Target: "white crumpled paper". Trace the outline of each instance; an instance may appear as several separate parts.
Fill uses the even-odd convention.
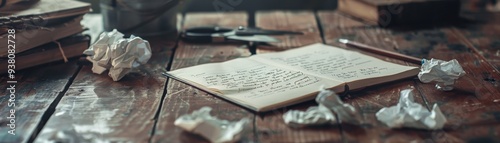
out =
[[[392,128],[397,128],[406,127],[413,128],[434,130],[438,129],[442,129],[447,120],[441,111],[437,104],[434,104],[432,111],[428,111],[428,109],[419,104],[414,102],[414,97],[412,91],[414,89],[406,89],[400,92],[400,96],[399,103],[395,106],[389,107],[385,107],[378,111],[376,114],[377,119],[388,126]]]
[[[208,107],[202,107],[200,110],[194,111],[190,114],[183,115],[176,119],[174,123],[177,126],[188,132],[200,135],[212,142],[216,143],[229,142],[235,142],[240,140],[242,134],[249,123],[249,119],[244,118],[239,121],[231,122],[226,120],[222,120],[214,117],[209,114],[212,108]]]
[[[324,90],[321,90],[316,99],[316,102],[322,105],[323,105],[333,111],[336,115],[340,123],[344,122],[354,124],[359,124],[363,121],[360,115],[354,107],[349,104],[345,103],[343,103],[339,96],[332,91],[322,89]]]
[[[418,75],[419,79],[424,83],[428,83],[433,81],[437,82],[435,87],[439,90],[445,91],[449,91],[453,89],[453,86],[456,80],[461,77],[465,75],[466,72],[463,70],[461,66],[456,59],[451,60],[449,61],[445,61],[434,59],[428,60],[424,59],[421,68],[421,70]]]
[[[345,122],[345,123],[358,124],[362,124],[362,118],[354,107],[348,104],[342,102],[342,100],[334,92],[329,90],[321,89],[319,93],[316,98],[316,102],[321,105],[313,107],[310,107],[306,112],[295,110],[291,110],[287,112],[282,116],[286,124],[292,127],[299,127],[320,125],[331,124],[335,124],[337,119],[340,123]]]
[[[150,46],[148,41],[142,39],[142,38],[133,36],[133,35],[129,38],[123,38],[123,34],[114,29],[113,31],[101,34],[98,40],[93,44],[86,50],[84,52],[85,55],[88,55],[87,59],[93,63],[92,71],[98,74],[102,74],[104,71],[109,70],[108,75],[115,81],[117,81],[124,77],[133,68],[135,68],[142,64],[146,64],[152,55]]]
[[[283,115],[284,122],[288,125],[292,127],[298,127],[313,126],[330,124],[334,124],[336,123],[336,119],[334,114],[327,107],[320,105],[319,106],[309,107],[305,112],[297,110],[291,110],[287,112]]]

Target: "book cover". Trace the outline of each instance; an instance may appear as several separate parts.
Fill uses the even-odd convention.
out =
[[[0,23],[7,21],[9,21],[13,18],[18,18],[22,17],[23,19],[40,18],[44,20],[56,19],[61,18],[73,16],[80,15],[87,13],[91,11],[89,3],[82,2],[74,0],[33,0],[29,1],[18,2],[7,7],[0,8],[0,17],[1,15]]]
[[[86,35],[74,35],[57,41],[61,44],[61,48],[56,42],[49,43],[18,54],[16,54],[15,61],[16,59],[15,68],[16,71],[24,69],[35,66],[57,61],[60,61],[64,59],[63,54],[64,52],[65,57],[68,58],[78,57],[83,55],[83,51],[89,47],[90,41],[90,37]],[[4,58],[0,58],[0,74],[6,73],[8,69],[7,70],[8,58],[2,57]]]
[[[79,16],[68,22],[59,24],[51,27],[36,27],[29,29],[19,29],[21,30],[16,29],[15,36],[14,38],[10,37],[15,41],[16,54],[50,42],[82,32],[84,29],[80,23],[83,17],[84,16]],[[5,34],[0,35],[0,45],[8,45],[8,33],[3,33]],[[8,53],[7,47],[0,47],[0,57],[6,57]]]

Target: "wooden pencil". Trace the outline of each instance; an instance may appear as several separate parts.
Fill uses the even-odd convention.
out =
[[[410,56],[395,52],[389,51],[374,47],[364,44],[357,42],[352,41],[345,39],[339,39],[338,41],[341,43],[345,44],[346,46],[356,48],[365,51],[381,55],[389,57],[396,59],[402,60],[408,62],[418,64],[420,65],[422,61],[422,59]]]

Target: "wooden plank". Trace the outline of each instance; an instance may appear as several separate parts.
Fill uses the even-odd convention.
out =
[[[152,142],[206,142],[208,141],[199,136],[189,133],[183,131],[174,125],[174,121],[181,115],[188,114],[205,106],[212,107],[211,115],[225,120],[236,121],[245,118],[249,118],[252,122],[254,119],[254,114],[234,104],[208,94],[202,91],[169,78],[166,89],[167,93],[159,116]],[[207,63],[226,61],[232,59],[249,56],[250,54],[247,48],[242,44],[195,44],[179,41],[179,45],[175,52],[171,70]],[[185,15],[184,28],[188,28],[196,26],[204,26],[208,25],[229,27],[246,26],[247,24],[248,14],[241,12],[233,13],[188,13]],[[252,142],[254,139],[253,127],[249,124],[250,128],[249,132],[243,134],[242,138],[242,142]]]
[[[382,108],[396,105],[398,103],[400,95],[400,91],[406,89],[413,89],[415,102],[422,104],[424,107],[426,106],[422,98],[415,86],[413,79],[404,79],[402,80],[395,81],[388,83],[382,84],[351,92],[347,97],[343,98],[345,102],[350,104],[357,108],[362,115],[365,121],[362,126],[357,126],[342,124],[343,136],[347,142],[425,142],[430,137],[430,133],[421,130],[403,129],[392,129],[377,120],[375,114]]]
[[[312,11],[257,11],[255,17],[255,23],[257,27],[265,29],[281,30],[303,32],[303,35],[289,35],[273,36],[277,38],[282,41],[278,43],[270,43],[269,42],[270,46],[262,45],[258,47],[257,53],[262,53],[272,51],[277,51],[289,49],[311,44],[318,43],[322,42],[321,34],[317,25],[316,21],[316,17]]]
[[[347,15],[344,14],[337,11],[318,11],[317,13],[318,19],[323,31],[323,37],[325,41],[325,43],[332,44],[336,43],[336,41],[338,37],[338,35],[328,31],[335,31],[341,29],[345,30],[355,28],[359,28],[375,26],[376,25],[371,25],[367,23],[364,23],[358,20],[356,20]]]
[[[155,121],[155,117],[163,95],[166,82],[166,78],[161,73],[165,71],[175,44],[174,40],[164,37],[158,37],[156,38],[145,38],[150,42],[153,53],[152,58],[144,65],[136,69],[117,82],[113,81],[107,74],[98,75],[91,72],[91,66],[84,66],[56,108],[55,112],[50,118],[46,125],[34,142],[149,142]]]
[[[422,131],[414,130],[394,130],[391,129],[376,119],[375,114],[382,108],[397,105],[399,98],[399,91],[406,89],[414,89],[415,97],[416,102],[427,106],[416,89],[414,79],[404,79],[363,89],[356,91],[352,91],[346,98],[342,99],[347,103],[351,104],[358,109],[364,118],[365,122],[361,127],[342,124],[342,132],[344,140],[348,142],[368,142],[372,141],[379,142],[407,142],[409,141],[424,142],[431,134]],[[344,16],[335,11],[320,11],[318,14],[319,20],[323,30],[325,41],[328,44],[337,46],[352,50],[359,51],[359,50],[345,47],[336,41],[340,38],[345,38],[362,42],[371,41],[367,43],[377,47],[391,48],[393,47],[392,43],[387,41],[384,36],[390,34],[383,31],[377,31],[380,32],[372,35],[365,35],[364,30],[373,28],[366,28],[372,25],[365,25],[350,18],[351,17]],[[391,62],[407,65],[409,63],[361,51],[360,52]]]
[[[255,124],[257,132],[258,142],[341,142],[341,136],[340,127],[336,125],[327,126],[296,129],[290,127],[285,124],[282,117],[284,113],[290,110],[298,110],[305,111],[308,107],[317,106],[317,104],[313,101],[306,102],[290,106],[259,114],[256,120]]]
[[[183,29],[187,28],[205,26],[222,26],[230,28],[236,28],[239,26],[244,26],[248,25],[247,20],[248,22],[248,16],[245,12],[241,12],[219,13],[213,13],[198,12],[194,13],[187,13],[184,20]]]
[[[361,27],[370,26],[368,23],[363,23],[362,21],[356,20],[349,15],[344,14],[337,11],[331,11],[321,10],[323,11],[318,11],[317,14],[318,17],[321,21],[323,23],[322,28],[325,32],[327,29],[346,28],[350,28]],[[375,26],[376,25],[371,25],[371,26]]]
[[[314,12],[310,11],[274,11],[270,12],[256,12],[256,26],[261,28],[270,29],[300,31],[304,33],[304,35],[295,35],[275,36],[283,41],[280,43],[273,43],[269,46],[259,46],[258,53],[273,52],[299,47],[315,43],[322,43],[321,35],[315,17]],[[303,103],[279,109],[262,114],[256,120],[256,127],[258,131],[258,136],[259,142],[337,142],[341,141],[340,130],[338,126],[334,126],[319,128],[293,129],[286,125],[283,120],[282,115],[289,110],[305,110],[309,107],[318,105],[313,101]]]
[[[495,103],[495,99],[500,99],[500,91],[499,84],[497,80],[500,79],[500,75],[497,70],[490,65],[474,48],[469,46],[468,39],[463,38],[463,34],[452,28],[448,28],[437,30],[447,41],[438,41],[442,45],[436,45],[429,53],[429,57],[433,57],[447,60],[452,59],[456,59],[460,62],[467,74],[459,80],[456,84],[455,90],[451,92],[442,92],[435,90],[432,84],[420,84],[421,90],[429,104],[439,104],[444,114],[448,117],[449,123],[448,130],[433,132],[433,139],[437,141],[471,141],[479,138],[484,139],[496,140],[498,143],[498,134],[500,134],[500,121],[497,114],[500,113],[500,104]]]
[[[458,29],[464,36],[480,54],[484,57],[486,61],[493,65],[497,70],[500,70],[500,26],[497,24],[493,24],[493,22],[487,22],[489,23],[478,25],[470,25],[466,27]]]
[[[438,91],[434,88],[434,84],[424,84],[416,80],[414,86],[418,89],[429,109],[435,103],[437,103],[449,121],[444,130],[417,133],[417,137],[425,137],[423,138],[415,138],[441,142],[448,140],[454,142],[458,141],[460,142],[472,140],[476,137],[486,136],[486,138],[492,138],[499,132],[497,114],[499,105],[494,103],[495,99],[500,98],[500,90],[496,81],[500,76],[494,68],[493,68],[468,46],[462,38],[459,38],[452,28],[428,29],[401,31],[396,31],[387,29],[373,28],[353,28],[351,29],[341,29],[325,31],[325,37],[329,37],[333,40],[325,40],[334,42],[336,38],[346,38],[389,50],[401,52],[401,53],[423,58],[436,58],[446,60],[457,59],[462,65],[467,72],[466,76],[457,81],[456,90],[449,92],[444,92]],[[483,80],[487,78],[495,79],[493,83],[491,80]],[[369,97],[374,95],[364,95],[364,97]],[[352,140],[360,140],[358,136],[356,139],[352,138]],[[350,136],[346,137],[350,140]]]
[[[64,64],[59,62],[31,68],[15,72],[17,84],[15,84],[15,96],[11,97],[10,91],[6,89],[12,85],[7,83],[8,80],[7,75],[3,75],[0,79],[1,84],[0,97],[0,125],[0,142],[27,142],[32,135],[36,135],[41,125],[45,124],[47,118],[53,111],[54,106],[50,105],[58,102],[78,71],[79,67],[74,60]],[[8,131],[12,129],[6,124],[10,124],[11,118],[7,117],[11,115],[9,110],[15,110],[14,114],[15,118],[12,118],[15,123],[15,135],[8,134]],[[9,101],[12,97],[15,106],[8,107]]]

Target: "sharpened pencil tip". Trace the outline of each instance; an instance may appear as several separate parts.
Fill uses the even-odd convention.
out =
[[[349,41],[350,40],[344,39],[338,39],[339,42],[345,44],[347,44]]]

